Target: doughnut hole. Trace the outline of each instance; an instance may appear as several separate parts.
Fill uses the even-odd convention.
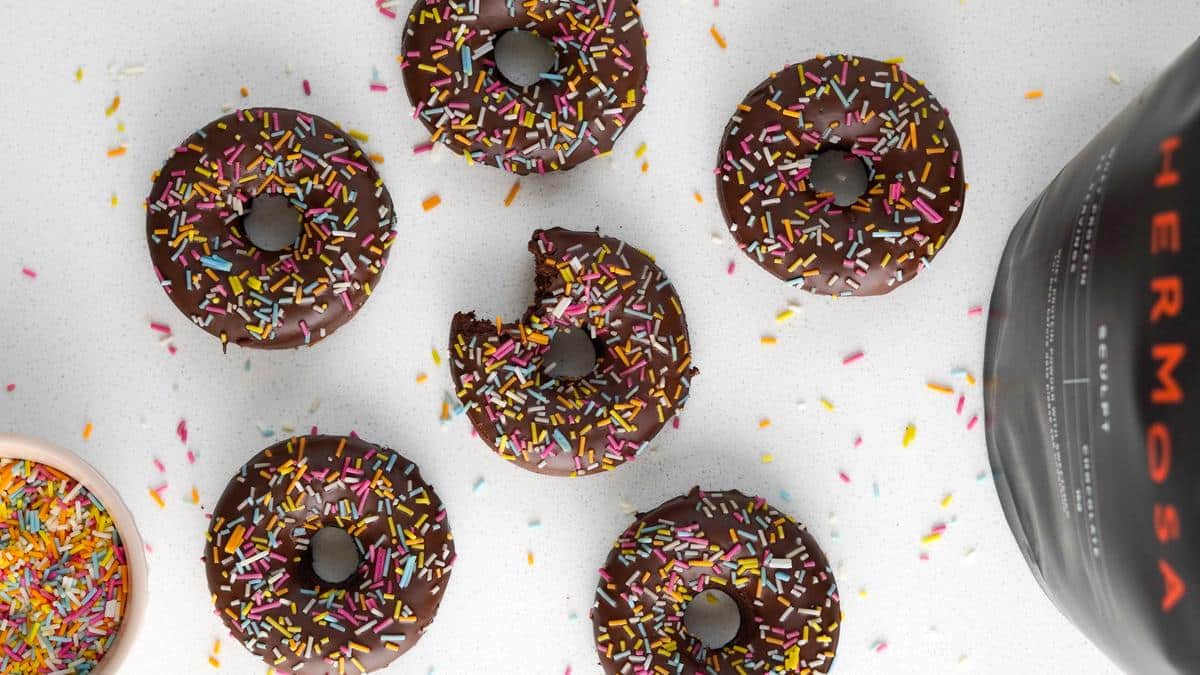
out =
[[[362,560],[356,539],[344,529],[334,526],[324,526],[312,535],[306,555],[306,561],[314,576],[327,584],[338,585],[348,581],[354,576]]]
[[[854,204],[868,189],[870,172],[865,162],[859,157],[839,149],[823,151],[814,158],[811,167],[810,182],[817,193],[832,193],[837,206],[846,207]]]
[[[256,197],[247,204],[242,220],[242,227],[246,236],[254,246],[265,251],[280,251],[292,247],[298,240],[303,230],[302,213],[283,195],[269,194]]]
[[[517,87],[528,87],[543,81],[545,73],[551,73],[557,70],[557,52],[552,42],[532,32],[516,29],[503,32],[494,42],[494,58],[498,72],[507,81]]]
[[[709,589],[698,594],[688,603],[684,613],[683,623],[687,633],[701,642],[707,649],[720,649],[732,642],[737,636],[741,627],[741,614],[739,606],[731,596],[719,589]]]
[[[588,375],[595,369],[601,350],[589,335],[587,329],[571,327],[559,329],[550,340],[549,346],[543,357],[546,375],[563,380],[578,380]]]

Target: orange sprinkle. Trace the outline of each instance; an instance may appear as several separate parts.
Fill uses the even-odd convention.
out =
[[[220,653],[221,643],[219,639],[215,640],[212,652],[215,655]]]
[[[380,164],[384,163],[384,156],[380,154],[376,153],[368,154],[368,157],[373,163]]]
[[[510,188],[503,202],[506,208],[511,205],[520,191],[521,187],[521,183],[518,179]]]
[[[728,45],[726,40],[722,34],[717,29],[715,25],[710,27],[710,33],[714,40],[721,49],[726,49]]]
[[[928,382],[927,387],[929,390],[944,394],[952,394],[954,390],[949,386],[934,382]]]
[[[220,662],[213,656],[208,656],[208,663],[214,668],[220,668]]]
[[[1043,90],[1037,89],[1028,91],[1024,94],[1024,98],[1028,100],[1034,100],[1042,98],[1044,94]]]
[[[241,97],[246,98],[249,94],[249,90],[245,87],[241,87],[240,89],[240,93]]]
[[[530,567],[534,566],[535,560],[534,554],[531,551],[527,553],[527,562]]]
[[[107,152],[107,156],[110,158],[121,156],[126,153],[126,146],[122,145],[114,148],[109,149]]]
[[[116,112],[120,105],[121,100],[119,95],[114,97],[109,107],[105,111],[105,116],[110,117]]]
[[[450,410],[448,402],[442,402],[441,416],[440,418],[442,421],[446,421],[450,419]]]
[[[83,440],[89,440],[92,434],[94,427],[92,423],[88,422],[85,426],[83,430],[82,435]]]
[[[641,172],[643,173],[647,173],[649,168],[649,166],[648,161],[643,161],[642,165],[641,166]]]
[[[199,496],[198,489],[193,485],[191,492],[191,499],[193,504],[199,504]]]
[[[159,494],[153,489],[149,489],[148,491],[150,495],[157,505],[161,509],[165,508],[165,503]]]
[[[417,374],[416,381],[418,383],[423,383],[428,380],[428,375],[424,373]]]
[[[694,191],[693,196],[693,197],[698,204],[702,204],[703,203],[703,199],[702,195],[698,191]]]
[[[772,345],[777,344],[778,341],[776,337],[772,336],[762,336],[760,340],[762,344],[767,345]]]
[[[771,420],[768,418],[764,418],[760,420],[758,425],[760,429],[768,427],[771,425]]]
[[[429,197],[422,202],[422,207],[425,212],[428,212],[440,205],[441,201],[440,196],[435,194]]]

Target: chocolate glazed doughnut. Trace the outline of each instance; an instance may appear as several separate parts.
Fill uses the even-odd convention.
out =
[[[433,488],[422,480],[418,468],[397,453],[352,437],[304,436],[277,443],[254,456],[231,480],[216,506],[207,535],[204,560],[215,609],[236,639],[274,668],[305,675],[366,673],[383,668],[413,646],[435,617],[456,555],[444,508]],[[313,536],[325,527],[340,528],[353,537],[360,562],[354,573],[339,583],[326,583],[315,572],[310,545]]]
[[[591,613],[599,659],[606,674],[633,673],[744,675],[755,673],[827,673],[832,666],[837,647],[841,617],[838,591],[828,562],[810,534],[800,525],[759,498],[733,491],[704,493],[696,487],[686,495],[668,501],[650,513],[642,515],[618,538],[601,572]],[[706,590],[721,590],[733,600],[741,613],[738,633],[727,645],[709,648],[689,633],[683,619],[689,602]]]
[[[740,248],[763,268],[793,285],[824,295],[876,295],[888,293],[928,266],[958,226],[965,194],[960,147],[946,110],[924,86],[895,65],[853,56],[839,55],[814,59],[775,73],[748,94],[726,127],[717,162],[717,190],[723,214]]]
[[[695,370],[683,308],[667,276],[647,255],[614,238],[556,228],[536,231],[528,248],[535,257],[535,300],[520,322],[513,324],[476,320],[474,313],[459,313],[453,318],[450,334],[451,372],[461,406],[482,438],[502,458],[539,473],[563,476],[584,476],[610,470],[636,458],[686,401]],[[546,373],[552,342],[561,331],[584,330],[597,354],[593,370],[580,378],[558,378]]]
[[[416,0],[406,23],[401,59],[406,90],[415,109],[414,114],[430,131],[433,139],[473,163],[497,166],[519,175],[569,169],[592,157],[607,153],[643,107],[647,72],[646,39],[635,0]],[[500,35],[512,30],[529,31],[553,43],[556,57],[554,67],[532,86],[521,87],[507,80],[497,69],[493,50]]]
[[[147,239],[157,278],[176,306],[196,324],[228,345],[277,349],[314,344],[350,320],[368,299],[383,269],[394,238],[395,215],[392,201],[379,175],[354,140],[321,117],[292,110],[259,108],[236,111],[209,124],[176,147],[156,177],[147,202]],[[246,235],[242,219],[257,198],[284,198],[300,215],[303,229],[294,243],[278,252],[256,248]]]

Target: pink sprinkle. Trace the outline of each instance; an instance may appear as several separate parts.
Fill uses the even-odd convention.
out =
[[[371,83],[370,88],[371,92],[387,92],[389,88],[385,85],[380,83]]]
[[[153,461],[155,466],[160,473],[165,473],[165,467],[161,460],[156,457]]]
[[[676,415],[672,420],[672,424],[673,428],[678,429],[680,426],[680,418]]]
[[[187,456],[187,460],[190,464],[194,464],[196,459],[194,452],[188,449],[186,456]]]
[[[173,355],[177,353],[177,347],[172,344],[167,346],[168,354]]]
[[[853,445],[856,449],[862,445],[863,441],[862,437],[860,436],[859,436],[855,438]]]
[[[957,402],[956,409],[956,414],[961,415],[964,407],[965,399],[965,395],[960,395]]]
[[[156,322],[150,322],[150,328],[154,331],[169,335],[171,334],[171,330],[169,326],[165,324]]]
[[[977,425],[979,418],[978,414],[973,415],[967,424],[967,429],[972,430]]]
[[[35,271],[27,267],[23,267],[22,272],[25,276],[32,279],[36,279],[38,275]]]
[[[423,144],[417,145],[413,147],[413,154],[421,154],[429,152],[433,149],[434,145],[432,142]]]
[[[188,431],[187,427],[186,420],[180,420],[177,426],[176,432],[182,444],[186,444],[188,439]]]
[[[309,80],[306,79],[302,81],[303,90],[306,96],[311,96],[311,86]]]
[[[849,484],[851,481],[850,477],[844,472],[839,472],[839,476],[840,480],[844,483]]]
[[[931,534],[941,534],[945,532],[947,528],[946,523],[936,523],[931,529]]]
[[[151,489],[160,496],[168,489],[168,483],[164,482],[159,486]]]
[[[924,562],[929,560],[929,554],[926,552],[921,552],[919,556],[919,559]]]
[[[983,315],[983,308],[980,306],[974,306],[969,308],[967,313],[969,317],[977,317]]]
[[[842,361],[843,365],[849,365],[858,361],[862,359],[865,355],[863,351],[857,351],[845,357],[844,357]]]
[[[6,386],[6,391],[11,393],[11,392],[15,391],[16,387],[16,383],[11,383]]]
[[[570,675],[572,674],[572,670],[571,666],[568,665],[564,671],[564,675]]]
[[[382,4],[377,3],[377,7],[380,13],[390,19],[396,19],[396,13],[390,9],[381,5]]]
[[[735,263],[734,261],[730,261],[727,268],[727,274],[729,275],[733,275],[735,270]]]

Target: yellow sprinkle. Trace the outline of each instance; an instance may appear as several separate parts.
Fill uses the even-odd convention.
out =
[[[776,319],[775,317],[776,322],[782,323],[787,321],[795,316],[795,312],[791,309],[787,309],[777,314]]]
[[[885,63],[893,65],[898,65],[904,63],[904,57],[896,57],[885,60]]]
[[[772,345],[777,344],[777,338],[773,336],[762,336],[760,340],[762,344],[767,345]]]
[[[774,458],[773,454],[765,453],[760,456],[761,463],[766,464],[773,462]]]
[[[351,129],[347,131],[351,137],[359,141],[364,143],[369,141],[369,135],[363,132],[356,129]]]
[[[917,430],[915,426],[911,424],[908,424],[905,429],[902,441],[902,447],[907,448],[912,443],[916,436]]]
[[[119,95],[114,97],[108,108],[106,108],[105,113],[105,117],[110,117],[116,112],[120,105],[121,100]]]
[[[866,589],[867,588],[863,588],[859,590],[858,594],[860,598],[865,599],[868,597],[868,593]]]
[[[770,418],[764,418],[760,420],[758,425],[760,429],[765,428],[770,426],[771,422]]]
[[[212,652],[215,655],[220,653],[221,643],[219,639],[215,640]]]
[[[1043,90],[1037,89],[1028,91],[1024,94],[1024,98],[1028,100],[1034,100],[1042,98],[1044,94]]]
[[[645,153],[647,149],[647,145],[644,141],[638,147],[635,152],[635,158],[641,158]]]
[[[714,40],[721,49],[726,49],[728,45],[726,40],[722,34],[717,29],[715,25],[710,26],[710,33]]]
[[[245,87],[241,87],[240,89],[240,93],[241,97],[246,98],[249,94],[249,90]]]
[[[965,375],[967,383],[972,386],[976,384],[976,378],[969,372]]]
[[[512,205],[521,188],[521,183],[518,179],[510,188],[503,202],[506,208]]]
[[[85,426],[82,433],[83,440],[89,440],[92,434],[94,428],[92,423],[88,422]]]
[[[944,496],[940,502],[940,506],[943,508],[947,508],[953,501],[953,494],[949,493]]]
[[[952,387],[934,382],[927,382],[927,387],[929,390],[944,394],[953,394],[954,391]]]
[[[220,662],[215,657],[210,655],[208,658],[208,663],[214,668],[220,668]]]
[[[84,68],[79,66],[75,72],[75,82],[81,82],[84,76]]]
[[[119,121],[116,128],[118,132],[123,134],[126,130],[126,126],[124,122],[123,121]]]
[[[162,499],[160,495],[153,489],[149,489],[148,491],[150,495],[157,505],[161,509],[165,508],[165,503]]]
[[[943,533],[937,532],[925,536],[920,540],[923,545],[935,542],[941,539]]]
[[[535,560],[534,554],[531,551],[527,553],[527,562],[530,567],[534,566]]]
[[[417,374],[416,381],[418,383],[423,383],[428,380],[428,376],[424,373]]]
[[[118,195],[114,193],[111,197],[110,201],[111,207],[116,208],[117,207],[119,202],[118,197]]]
[[[699,204],[703,204],[703,197],[699,191],[694,191],[693,196],[694,200]],[[713,596],[708,596],[711,597]]]
[[[429,197],[422,202],[422,207],[425,212],[427,212],[437,207],[441,202],[440,196],[435,194]]]
[[[434,347],[431,351],[432,359],[435,365],[440,366],[442,361],[439,351]]]
[[[834,404],[827,399],[823,398],[819,400],[821,404],[827,411],[834,412],[835,408]]]

